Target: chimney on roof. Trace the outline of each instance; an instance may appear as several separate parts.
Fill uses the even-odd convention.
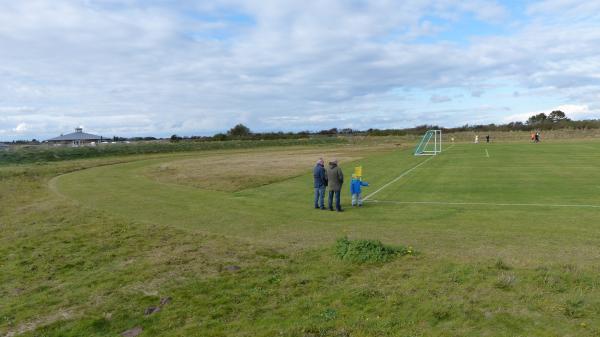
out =
[[[80,127],[78,127],[75,129],[76,133],[82,133],[83,131],[84,130]]]

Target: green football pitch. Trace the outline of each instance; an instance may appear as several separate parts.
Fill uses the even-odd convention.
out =
[[[544,144],[459,144],[447,146],[443,153],[437,156],[413,156],[410,150],[372,154],[353,162],[341,163],[348,179],[355,165],[362,165],[369,187],[364,188],[365,206],[360,209],[349,207],[349,191],[344,187],[342,214],[316,211],[312,209],[312,179],[307,166],[305,174],[278,182],[235,192],[210,191],[179,184],[168,184],[150,179],[143,173],[150,168],[175,159],[170,157],[95,168],[61,176],[56,183],[61,193],[84,204],[144,222],[158,222],[188,229],[228,235],[254,241],[271,242],[273,238],[300,248],[328,244],[341,235],[379,239],[391,243],[410,243],[429,251],[453,255],[468,250],[491,246],[534,255],[548,245],[549,240],[582,244],[578,240],[597,236],[600,223],[600,156],[598,143]]]

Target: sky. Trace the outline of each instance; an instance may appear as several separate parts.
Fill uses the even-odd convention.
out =
[[[522,1],[461,0],[366,0],[204,0],[200,1],[154,0],[0,0],[0,140],[47,139],[82,126],[85,131],[105,136],[213,135],[242,122],[254,131],[293,131],[337,128],[402,128],[425,124],[445,126],[523,121],[533,114],[560,109],[573,119],[600,118],[600,1],[560,0]]]

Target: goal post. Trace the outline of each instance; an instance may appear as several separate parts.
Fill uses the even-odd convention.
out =
[[[442,152],[442,130],[428,130],[417,145],[415,149],[414,156],[426,155],[436,155]]]

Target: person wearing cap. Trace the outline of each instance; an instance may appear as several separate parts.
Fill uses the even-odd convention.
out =
[[[324,162],[321,157],[317,162],[313,170],[314,190],[314,205],[315,209],[320,209],[324,210],[325,209],[324,205],[324,201],[325,189],[327,185],[327,175],[324,166]]]
[[[342,185],[344,181],[343,173],[341,169],[338,165],[338,160],[334,160],[329,163],[329,168],[327,172],[329,192],[328,205],[330,210],[333,211],[333,201],[334,195],[336,202],[336,209],[338,212],[342,212],[341,203],[341,198],[340,193]]]

